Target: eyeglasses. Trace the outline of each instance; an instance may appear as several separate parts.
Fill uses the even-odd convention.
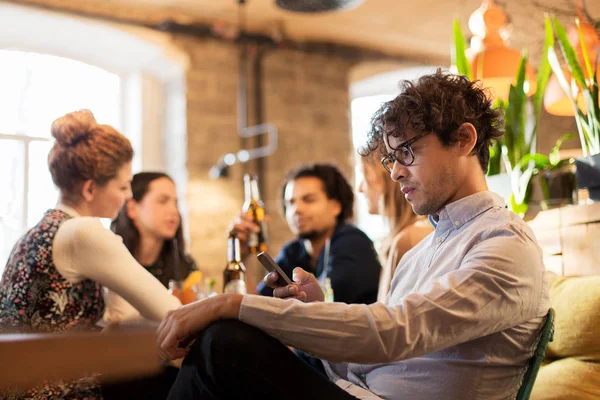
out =
[[[431,132],[422,132],[411,139],[401,144],[392,152],[384,156],[381,160],[381,162],[386,171],[391,174],[394,164],[396,161],[405,166],[410,166],[414,161],[414,154],[412,150],[411,145]]]

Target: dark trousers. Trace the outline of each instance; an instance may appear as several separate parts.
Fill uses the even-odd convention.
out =
[[[301,400],[314,399],[344,400],[357,399],[341,389],[327,378],[300,359],[281,342],[258,329],[235,320],[222,320],[212,324],[200,334],[186,357],[169,394],[168,400],[217,399],[297,399]]]
[[[165,400],[169,393],[169,391],[177,376],[179,369],[171,366],[162,369],[161,373],[149,377],[139,378],[119,382],[102,384],[102,392],[104,400]]]

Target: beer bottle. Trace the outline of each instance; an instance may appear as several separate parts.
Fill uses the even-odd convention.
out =
[[[247,294],[245,278],[245,267],[241,261],[240,248],[239,240],[236,233],[233,231],[229,233],[227,255],[227,264],[224,271],[224,288],[223,293],[232,293]]]
[[[257,178],[248,174],[244,174],[245,194],[245,201],[243,205],[242,211],[248,214],[260,228],[260,232],[249,232],[248,241],[248,246],[251,253],[256,253],[264,251],[267,251],[267,244],[268,240],[267,229],[265,219],[265,208],[260,196]]]
[[[331,285],[331,281],[329,277],[326,277],[324,283],[322,287],[324,294],[324,301],[327,302],[334,302],[334,293]]]

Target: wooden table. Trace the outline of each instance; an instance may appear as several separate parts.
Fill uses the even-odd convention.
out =
[[[153,329],[136,329],[127,331],[54,334],[10,334],[0,335],[0,389],[11,387],[28,388],[44,380],[77,378],[94,373],[102,374],[102,381],[112,381],[139,376],[150,375],[159,371],[160,365],[156,345],[156,335]]]

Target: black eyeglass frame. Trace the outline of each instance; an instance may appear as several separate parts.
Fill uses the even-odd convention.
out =
[[[413,164],[415,158],[411,146],[414,143],[430,133],[426,131],[427,132],[422,132],[414,137],[402,143],[395,148],[392,148],[394,151],[384,156],[381,160],[381,165],[385,168],[387,172],[391,174],[393,167],[394,162],[396,161],[405,166],[409,166]],[[396,152],[397,152],[403,149],[407,149],[410,161],[402,160],[396,156]]]

